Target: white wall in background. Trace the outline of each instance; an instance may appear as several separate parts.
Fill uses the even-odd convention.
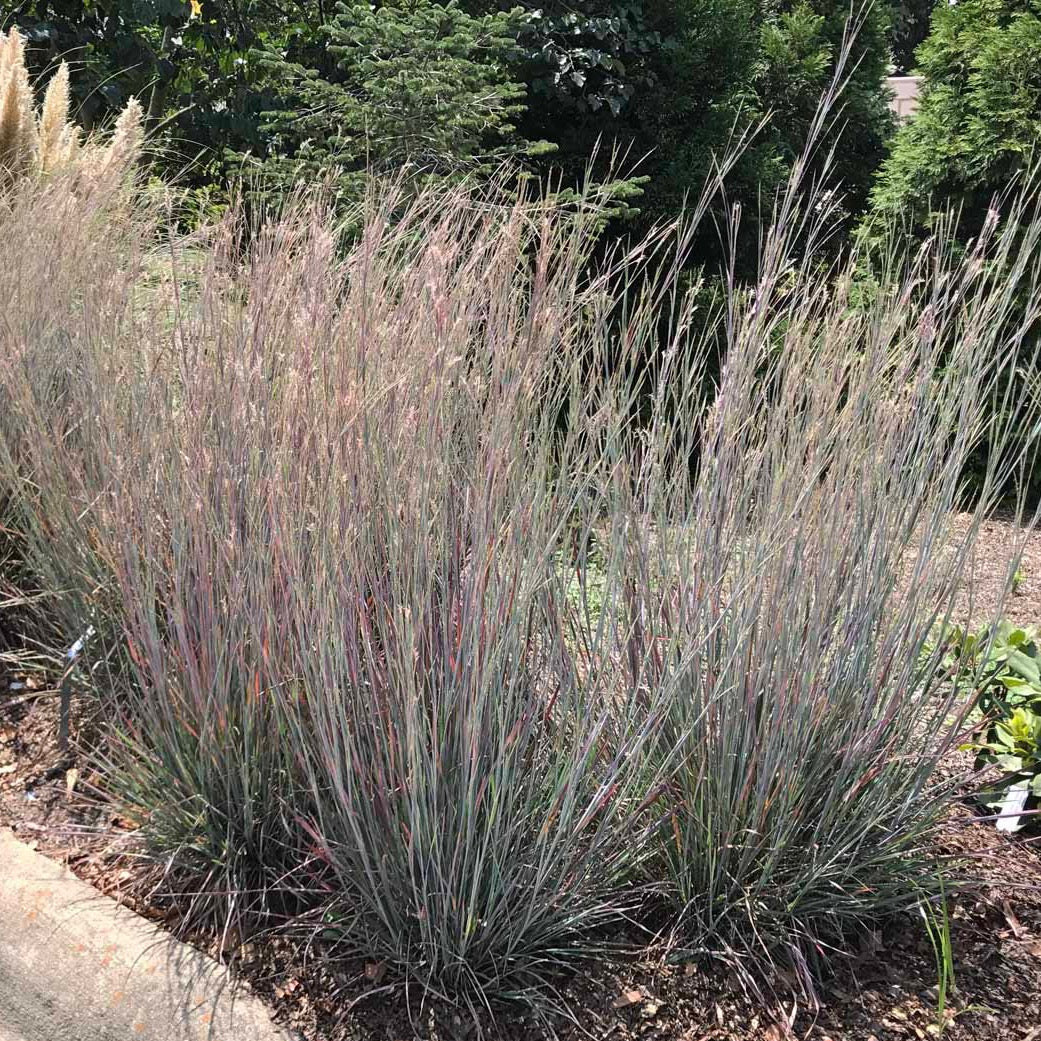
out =
[[[918,107],[918,97],[922,78],[913,76],[895,76],[886,78],[886,86],[894,93],[889,104],[900,120],[905,120],[914,114]]]

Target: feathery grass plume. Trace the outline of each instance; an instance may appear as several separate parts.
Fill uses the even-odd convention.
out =
[[[140,154],[144,135],[142,106],[136,98],[130,98],[117,120],[110,140],[103,153],[99,154],[97,161],[100,171],[119,174],[128,169]]]
[[[111,187],[138,160],[143,144],[143,118],[140,103],[135,99],[130,100],[118,118],[110,141],[106,144],[96,140],[81,143],[81,129],[69,119],[69,69],[63,61],[49,83],[38,121],[35,114],[23,40],[17,29],[13,28],[5,35],[0,33],[0,174],[8,186],[18,179],[74,169],[81,175],[71,187],[80,194],[105,184]]]
[[[32,94],[24,52],[24,41],[17,29],[12,27],[7,34],[0,33],[0,177],[9,182],[34,171],[38,155],[36,121],[33,113]]]
[[[77,141],[77,128],[69,122],[69,69],[63,61],[49,82],[40,116],[38,134],[38,166],[41,173],[48,173],[69,163],[73,157],[74,141]]]

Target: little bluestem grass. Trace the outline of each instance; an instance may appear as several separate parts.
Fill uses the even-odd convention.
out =
[[[40,636],[58,646],[96,628],[85,669],[109,728],[97,762],[192,923],[311,930],[333,951],[388,964],[392,979],[476,1008],[504,998],[534,1003],[551,996],[560,970],[586,955],[652,891],[671,908],[670,940],[727,958],[753,986],[791,968],[807,993],[856,930],[919,902],[936,880],[928,843],[950,795],[934,775],[958,722],[926,646],[967,575],[977,530],[1009,475],[992,464],[971,522],[951,545],[948,518],[961,500],[964,464],[978,444],[1012,442],[991,405],[1041,303],[1034,266],[1039,230],[1033,194],[1011,202],[1022,211],[959,253],[944,223],[921,249],[894,239],[880,293],[858,300],[859,256],[822,266],[814,246],[829,234],[834,204],[806,180],[806,161],[781,199],[754,287],[727,283],[717,321],[707,320],[685,275],[689,245],[708,204],[628,250],[595,260],[604,204],[591,196],[570,204],[466,189],[403,198],[389,185],[341,224],[311,197],[249,227],[236,210],[187,241],[127,207],[70,209],[57,189],[24,190],[0,210],[2,281],[0,471],[26,564],[57,600]],[[1014,431],[1020,455],[994,454],[1012,467],[1036,441],[1034,428]]]

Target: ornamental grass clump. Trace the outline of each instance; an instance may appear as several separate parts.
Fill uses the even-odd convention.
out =
[[[629,808],[642,797],[643,758],[635,752],[651,726],[649,717],[618,725],[616,705],[603,694],[610,660],[585,662],[569,643],[556,551],[588,485],[589,426],[557,438],[559,407],[580,383],[575,351],[564,350],[582,309],[595,316],[603,294],[581,284],[582,258],[593,238],[584,225],[523,202],[508,211],[463,196],[421,199],[391,223],[398,199],[372,205],[362,238],[342,251],[327,215],[297,211],[259,231],[244,263],[236,261],[233,224],[192,310],[178,314],[172,356],[178,376],[155,387],[144,410],[160,419],[123,466],[116,575],[127,610],[127,648],[135,680],[123,759],[113,769],[159,848],[175,852],[175,869],[201,892],[230,892],[248,913],[302,913],[339,949],[395,965],[406,978],[472,1002],[537,989],[552,967],[579,952],[574,940],[617,916],[625,905],[618,883],[645,847]],[[197,885],[216,871],[227,883]]]
[[[587,274],[600,211],[591,202],[566,213],[551,203],[521,199],[511,208],[462,190],[408,201],[391,192],[367,202],[361,238],[347,243],[319,205],[299,205],[259,227],[247,228],[233,215],[209,232],[203,265],[186,279],[182,244],[172,241],[168,280],[148,293],[126,291],[135,274],[117,252],[96,258],[88,314],[74,295],[40,314],[33,299],[19,296],[2,382],[23,405],[21,451],[7,461],[31,527],[30,552],[64,595],[68,634],[94,627],[90,673],[108,718],[108,741],[98,756],[109,784],[162,866],[165,888],[191,896],[188,919],[251,928],[296,922],[318,931],[336,949],[387,962],[401,978],[470,1003],[536,993],[635,900],[621,889],[645,852],[647,760],[639,748],[654,730],[653,713],[629,711],[607,633],[580,634],[559,556],[574,534],[598,522],[599,447],[621,420],[616,401],[587,384],[587,365],[605,369],[610,285]],[[27,352],[60,357],[80,378],[40,409]],[[46,320],[69,331],[61,345],[46,346],[30,332]],[[57,430],[39,445],[25,430]],[[40,223],[42,203],[23,215]]]
[[[1021,196],[962,254],[946,222],[913,253],[898,236],[892,240],[880,292],[864,303],[861,258],[853,256],[824,271],[813,255],[835,216],[824,199],[789,193],[763,246],[757,283],[740,294],[731,286],[720,329],[725,363],[708,402],[698,394],[703,343],[678,338],[670,349],[627,512],[632,518],[617,581],[625,591],[622,629],[634,649],[631,682],[651,690],[673,687],[657,747],[678,764],[656,809],[663,817],[651,877],[661,882],[677,916],[670,933],[681,946],[722,955],[751,983],[774,979],[779,965],[812,997],[816,980],[861,929],[925,897],[936,888],[936,857],[930,844],[952,794],[935,767],[959,739],[971,702],[963,685],[949,685],[931,634],[950,621],[958,593],[968,587],[979,524],[1033,464],[1038,442],[1038,387],[1009,380],[1018,352],[1035,350],[1041,295],[1036,259],[1041,226],[1036,190]],[[954,512],[964,508],[967,464],[980,441],[992,437],[992,455],[966,525],[952,528]],[[1008,429],[1009,406],[1023,409],[1020,427]]]
[[[25,42],[18,30],[13,27],[5,34],[0,31],[0,190],[8,190],[20,179],[73,171],[79,175],[73,182],[78,193],[119,181],[139,157],[143,140],[143,113],[139,101],[131,98],[118,118],[108,143],[83,139],[82,129],[70,120],[69,68],[64,61],[50,79],[39,114],[34,111],[33,93],[25,57]]]
[[[807,991],[858,929],[920,901],[938,877],[929,842],[950,795],[934,773],[960,718],[926,650],[934,625],[947,622],[968,571],[977,531],[1008,476],[993,463],[969,524],[950,534],[966,461],[982,439],[1010,441],[992,397],[1024,388],[1003,376],[1037,317],[1037,209],[1030,193],[963,254],[944,229],[914,252],[896,238],[874,295],[861,294],[857,256],[823,267],[814,251],[834,217],[829,198],[803,182],[804,163],[781,199],[754,287],[727,284],[719,313],[698,311],[706,295],[684,281],[689,247],[710,194],[686,221],[605,260],[595,248],[605,202],[540,200],[461,188],[406,197],[385,186],[339,221],[313,196],[250,224],[234,211],[187,239],[125,211],[102,228],[56,184],[16,192],[0,217],[0,307],[1,475],[27,563],[56,600],[47,639],[57,648],[93,629],[80,680],[103,709],[102,775],[157,864],[159,891],[180,898],[187,923],[308,931],[326,952],[364,956],[388,981],[470,1005],[551,995],[559,969],[604,944],[650,892],[671,911],[669,938],[683,948],[725,956],[756,985],[791,967]]]
[[[108,192],[76,193],[77,171],[66,171],[43,183],[25,178],[0,204],[0,223],[7,238],[3,245],[4,375],[0,383],[0,541],[11,602],[18,601],[17,633],[8,632],[8,643],[58,658],[90,625],[99,631],[93,646],[102,662],[111,647],[123,646],[119,605],[105,545],[97,539],[96,498],[108,479],[108,455],[125,435],[133,372],[141,360],[137,353],[119,349],[129,308],[145,279],[155,232],[154,215],[143,205],[121,205],[119,196]]]

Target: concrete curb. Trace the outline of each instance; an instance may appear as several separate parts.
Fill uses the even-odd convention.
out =
[[[260,1000],[229,979],[225,968],[77,879],[68,869],[28,849],[9,832],[0,829],[0,1041],[292,1041],[295,1036],[274,1026]]]

